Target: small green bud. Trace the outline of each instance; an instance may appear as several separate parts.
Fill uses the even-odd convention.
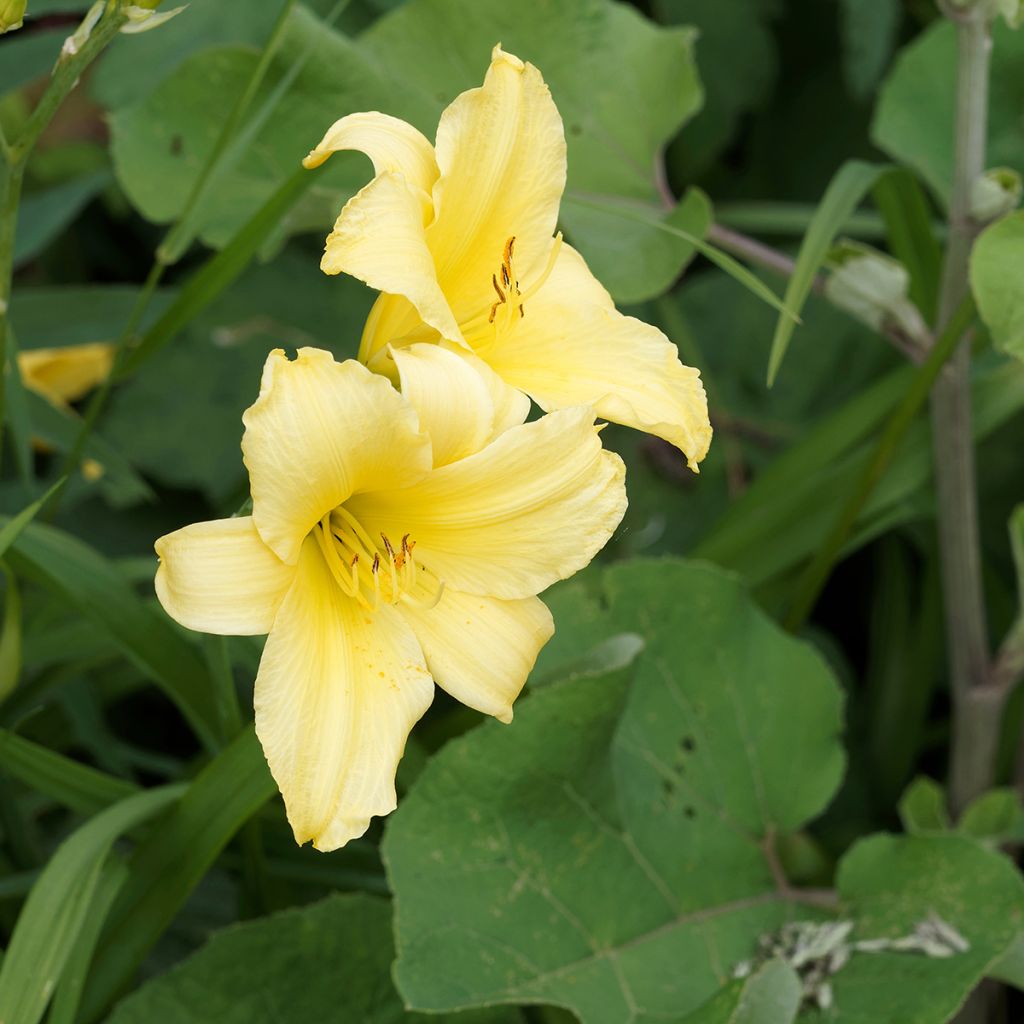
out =
[[[0,0],[0,34],[21,28],[26,10],[27,0]]]
[[[138,34],[158,27],[171,19],[185,9],[185,5],[162,12],[157,13],[156,8],[162,0],[133,0],[133,3],[125,4],[122,9],[128,20],[121,30],[123,34]]]
[[[971,187],[970,210],[972,219],[981,224],[987,224],[1011,212],[1019,205],[1024,187],[1021,176],[1018,172],[1010,168],[1001,167],[989,170],[976,179]]]
[[[898,260],[855,241],[843,240],[830,253],[828,264],[831,271],[825,285],[825,293],[832,302],[876,330],[892,325],[910,340],[921,341],[927,337],[927,328],[919,311],[909,297],[910,274]]]

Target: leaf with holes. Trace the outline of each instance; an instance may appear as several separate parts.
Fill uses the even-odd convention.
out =
[[[773,850],[775,838],[798,830],[825,808],[843,771],[840,691],[828,668],[809,646],[785,635],[758,610],[735,578],[707,565],[667,560],[634,562],[605,571],[597,594],[565,593],[557,611],[570,610],[574,635],[638,635],[645,642],[635,659],[601,675],[582,673],[544,687],[520,704],[512,727],[489,722],[436,754],[389,823],[383,851],[396,900],[397,984],[413,1009],[435,1011],[504,1003],[551,1003],[571,1009],[586,1024],[665,1020],[745,1020],[733,971],[758,953],[758,939],[790,920],[815,920],[826,914],[824,893],[796,891],[785,881]],[[845,1024],[941,1024],[1013,941],[1024,913],[1024,885],[1008,861],[971,839],[948,837],[881,837],[863,841],[840,866],[838,915],[854,923],[853,939],[896,938],[913,932],[933,911],[968,940],[970,951],[942,961],[911,953],[855,954],[831,979],[836,1003],[828,1019]],[[892,995],[900,972],[916,981],[913,991]],[[782,1013],[792,1009],[784,977],[779,978]],[[569,664],[556,655],[544,671]]]

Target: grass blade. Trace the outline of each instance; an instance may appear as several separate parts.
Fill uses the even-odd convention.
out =
[[[770,353],[767,379],[769,387],[773,384],[793,333],[796,317],[802,309],[812,289],[814,280],[826,256],[835,236],[882,174],[887,173],[890,167],[860,161],[849,161],[842,166],[830,183],[805,235],[784,299],[787,310],[793,312],[788,316],[781,316],[777,322]]]

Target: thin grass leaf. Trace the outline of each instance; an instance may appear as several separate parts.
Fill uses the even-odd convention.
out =
[[[14,690],[20,677],[22,660],[21,655],[22,622],[20,593],[16,578],[5,563],[0,562],[6,583],[4,600],[3,623],[0,629],[0,703],[4,702]]]
[[[9,432],[16,470],[20,479],[30,494],[32,489],[33,463],[31,442],[32,434],[31,418],[28,410],[27,393],[21,377],[18,360],[18,348],[13,329],[7,325],[3,364],[3,423]]]
[[[30,788],[85,816],[93,815],[140,791],[134,783],[115,777],[90,766],[82,764],[5,729],[0,729],[0,768]]]
[[[733,257],[695,235],[673,225],[668,224],[634,206],[608,200],[594,200],[566,192],[563,202],[611,213],[626,219],[646,224],[657,229],[685,240],[706,258],[732,277],[739,283],[779,312],[782,318],[800,323],[799,315],[790,308],[790,304],[782,300],[763,282]]]
[[[38,1024],[52,995],[89,914],[105,862],[114,841],[126,831],[168,807],[184,790],[183,786],[175,785],[138,793],[101,812],[76,831],[58,848],[33,887],[19,917],[0,970],[0,1020],[7,1024]]]
[[[836,235],[881,175],[888,172],[889,166],[871,164],[861,161],[848,161],[840,169],[830,183],[805,235],[784,299],[787,310],[792,312],[790,316],[781,316],[777,322],[770,352],[767,378],[768,386],[772,386],[791,339],[797,318],[811,292],[814,280]]]
[[[190,785],[182,800],[136,849],[129,861],[129,878],[111,912],[88,983],[82,1011],[83,1021],[96,1021],[127,984],[147,954],[215,860],[241,827],[277,790],[251,725],[215,758]]]
[[[64,478],[57,481],[42,495],[5,523],[0,530],[0,558],[2,558],[28,525],[45,505],[50,498],[64,484]]]
[[[217,748],[212,686],[206,666],[196,649],[161,612],[142,601],[108,560],[80,540],[52,527],[34,523],[26,527],[10,549],[9,561],[19,576],[32,579],[60,597],[107,633],[135,666],[162,689],[177,706],[203,744],[212,751]]]

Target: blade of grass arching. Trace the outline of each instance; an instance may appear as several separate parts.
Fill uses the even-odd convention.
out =
[[[126,831],[168,807],[185,790],[182,785],[174,785],[135,794],[97,814],[62,843],[41,873],[21,911],[0,970],[0,1019],[6,1024],[38,1024],[84,925],[100,880],[102,869],[114,841]]]
[[[718,223],[743,233],[758,236],[787,235],[804,236],[817,209],[813,204],[779,201],[737,201],[715,203],[715,216]],[[860,211],[852,214],[840,227],[841,234],[867,241],[883,240],[886,236],[885,223],[879,214],[869,211]]]
[[[134,783],[118,778],[76,761],[5,729],[0,729],[0,768],[30,788],[85,816],[91,816],[139,791]]]
[[[759,298],[777,310],[782,318],[790,319],[795,323],[799,322],[799,315],[795,312],[755,275],[734,258],[701,238],[675,226],[664,223],[655,216],[636,206],[626,202],[607,199],[598,200],[589,198],[566,191],[563,202],[609,213],[647,225],[685,240],[706,258]]]
[[[130,981],[139,965],[215,860],[239,829],[277,791],[253,728],[249,726],[209,764],[189,786],[185,795],[138,847],[128,860],[129,878],[110,913],[88,981],[80,1018],[85,1022],[96,1021]]]
[[[793,334],[795,319],[802,309],[812,289],[814,280],[837,233],[881,175],[887,172],[890,168],[861,161],[848,161],[840,169],[829,184],[804,237],[784,298],[785,306],[792,316],[780,316],[777,322],[770,351],[767,377],[768,387],[773,384]]]
[[[904,265],[910,275],[910,296],[927,323],[932,324],[936,313],[942,266],[942,250],[934,232],[932,212],[927,198],[917,179],[907,169],[897,168],[879,178],[872,190],[874,200],[884,220],[890,252]]]
[[[784,623],[787,630],[794,631],[801,626],[812,609],[833,565],[873,490],[890,464],[902,439],[927,399],[939,374],[973,320],[976,312],[973,298],[968,295],[960,305],[914,376],[904,398],[888,420],[870,461],[858,479],[855,489],[842,507],[826,540],[798,580],[792,604]]]
[[[67,960],[63,975],[56,989],[47,1024],[75,1024],[88,973],[104,923],[115,899],[129,876],[124,860],[112,856],[104,865],[89,908],[89,912]]]
[[[143,336],[135,347],[127,349],[125,357],[110,376],[117,381],[126,377],[166,344],[185,326],[208,306],[242,274],[264,240],[313,183],[320,169],[309,171],[299,167],[235,235],[225,248],[210,257],[184,285],[176,299],[160,318]]]
[[[142,601],[108,560],[78,539],[50,526],[34,523],[26,527],[10,549],[9,562],[20,576],[32,579],[68,603],[110,636],[125,656],[150,680],[158,685],[177,706],[201,742],[211,751],[217,748],[212,686],[205,664],[193,646],[161,612]]]
[[[51,496],[60,488],[64,481],[63,478],[54,483],[45,493],[14,516],[6,520],[0,530],[0,559],[2,557],[44,506]]]

